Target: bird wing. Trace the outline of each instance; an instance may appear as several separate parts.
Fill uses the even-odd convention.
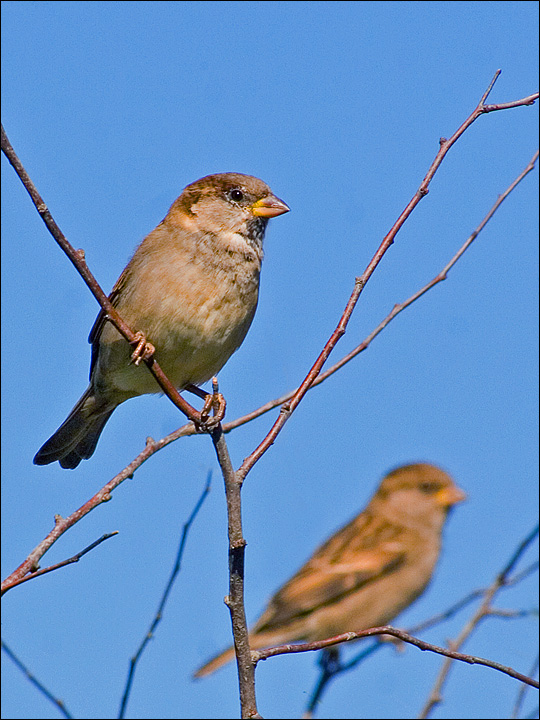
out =
[[[90,381],[91,379],[93,370],[98,357],[100,336],[107,319],[107,313],[101,309],[89,333],[88,341],[92,346],[90,369]],[[119,295],[126,281],[126,267],[116,282],[108,298],[112,305],[116,307]]]
[[[321,607],[330,605],[384,576],[394,572],[406,562],[406,554],[400,538],[403,529],[365,512],[339,531],[317,550],[310,560],[275,594],[256,626],[255,631],[260,632],[282,626],[311,613]]]

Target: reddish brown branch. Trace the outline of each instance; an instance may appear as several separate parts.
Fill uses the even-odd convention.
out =
[[[156,442],[149,438],[145,449],[123,470],[114,477],[109,483],[78,510],[60,523],[56,523],[55,527],[19,567],[2,583],[2,593],[16,585],[39,561],[43,555],[60,536],[64,532],[82,517],[110,497],[112,490],[128,477],[155,452],[182,437],[197,433],[193,423],[188,423]],[[311,385],[310,389],[323,382],[368,347],[371,343],[395,317],[447,277],[448,273],[471,245],[507,197],[535,166],[539,155],[537,151],[525,168],[500,196],[478,226],[449,262],[437,276],[402,303],[397,303],[392,310],[361,343],[325,372],[321,372]],[[223,424],[223,432],[227,433],[239,426],[243,425],[290,400],[299,391],[297,389],[267,403],[249,413],[234,420]]]
[[[391,311],[365,339],[339,361],[327,370],[320,373],[311,385],[310,389],[323,382],[368,347],[371,343],[387,326],[398,315],[435,286],[447,278],[449,272],[478,236],[506,198],[535,166],[539,156],[537,150],[524,170],[519,175],[498,198],[492,207],[474,231],[444,268],[430,281],[406,300],[395,305]],[[274,400],[270,401],[249,413],[232,421],[223,424],[223,431],[228,432],[264,414],[290,400],[299,390],[298,388]]]
[[[230,552],[230,583],[229,606],[236,609],[231,614],[237,652],[243,717],[258,717],[255,701],[251,656],[247,658],[249,650],[243,605],[243,550],[245,542],[242,536],[240,498],[242,482],[253,466],[270,447],[305,394],[321,378],[321,370],[346,328],[363,289],[405,221],[428,190],[428,186],[449,149],[479,115],[496,110],[532,104],[538,96],[533,95],[511,103],[487,106],[485,102],[498,76],[498,71],[477,107],[449,140],[441,139],[439,151],[422,183],[384,239],[362,275],[355,280],[355,286],[336,328],[298,390],[283,404],[278,418],[263,441],[245,460],[235,474],[232,467],[221,428],[215,428],[212,436],[226,485],[229,520]],[[122,321],[86,266],[83,251],[75,251],[56,226],[43,200],[35,190],[2,130],[2,148],[21,179],[49,230],[75,266],[107,314],[107,317],[132,345],[139,339]],[[201,416],[179,394],[164,375],[160,378],[159,367],[152,357],[146,361],[164,392],[193,422],[200,422]],[[100,503],[110,499],[110,491],[133,472],[126,469],[110,482],[95,496],[70,517],[71,525]],[[36,561],[68,526],[58,532],[56,527],[12,576],[22,577],[33,569]],[[192,434],[194,427],[177,430],[173,435]],[[155,452],[153,441],[147,448],[150,455]],[[137,468],[145,458],[138,462],[138,458],[131,465]],[[383,628],[381,632],[392,633]]]
[[[428,192],[429,184],[449,150],[470,125],[481,115],[495,110],[532,104],[538,97],[538,93],[504,105],[485,106],[485,101],[501,71],[498,70],[474,111],[471,114],[449,139],[441,138],[439,150],[433,162],[420,186],[388,233],[383,240],[362,275],[356,278],[354,288],[337,326],[304,380],[289,401],[282,405],[279,416],[266,436],[255,450],[246,458],[237,472],[237,476],[243,480],[255,464],[275,441],[290,416],[317,378],[330,354],[345,331],[353,311],[366,284],[389,247],[393,244],[396,235],[419,202]]]
[[[273,656],[292,653],[320,650],[345,642],[380,635],[391,635],[424,651],[429,651],[470,664],[477,664],[497,670],[533,687],[539,687],[538,681],[502,664],[490,660],[444,648],[426,642],[392,626],[382,626],[358,632],[350,632],[317,642],[297,644],[296,645],[286,644],[259,651],[252,651],[252,661],[255,663]]]
[[[160,448],[172,441],[169,436],[157,442],[148,437],[145,449],[125,468],[113,478],[91,498],[78,509],[66,518],[62,518],[58,514],[55,518],[55,526],[28,556],[21,565],[2,582],[2,594],[16,585],[29,573],[33,573],[38,566],[41,558],[50,548],[59,537],[87,514],[104,502],[110,501],[112,491],[126,479],[132,477],[135,470],[139,467]],[[174,439],[180,436],[180,431],[176,431]]]
[[[10,143],[2,125],[1,132],[1,144],[2,150],[13,167],[31,198],[38,212],[50,233],[75,267],[106,314],[108,319],[131,345],[135,347],[140,343],[141,335],[133,331],[123,320],[113,306],[86,264],[83,250],[75,250],[65,237],[53,218],[46,204],[40,195]],[[181,412],[194,422],[200,425],[201,421],[200,413],[185,400],[167,377],[153,356],[144,359],[145,363],[163,391]]]
[[[302,718],[311,718],[315,709],[331,681],[335,680],[338,676],[355,668],[375,652],[389,643],[383,642],[384,636],[376,642],[366,648],[345,663],[341,662],[335,648],[323,653],[320,663],[322,670],[305,712]],[[449,619],[473,601],[484,598],[491,590],[491,586],[475,590],[445,610],[404,631],[411,635],[415,635],[424,630],[433,627]],[[536,561],[510,578],[508,574],[538,532],[536,527],[519,546],[503,572],[505,576],[503,583],[505,588],[516,585],[538,569],[538,565]],[[515,617],[530,616],[535,611],[518,611],[507,613],[499,613],[498,616],[507,619],[511,619]],[[536,674],[534,670],[527,672],[527,677],[532,677]],[[522,691],[527,686],[521,685]]]
[[[116,530],[115,532],[105,534],[100,538],[73,556],[63,561],[42,569],[37,569],[19,580],[13,581],[10,586],[6,588],[6,590],[21,584],[27,581],[74,563],[78,562],[82,557],[106,540],[118,534]],[[58,516],[56,517],[57,522],[61,522],[62,518]],[[5,591],[2,587],[2,595]]]
[[[470,619],[465,625],[455,641],[447,641],[453,652],[457,651],[471,635],[482,619],[492,614],[492,601],[499,590],[510,583],[509,576],[519,560],[525,551],[538,535],[539,529],[537,525],[519,545],[507,564],[497,576],[492,584],[485,593],[483,601]],[[444,662],[427,701],[418,717],[427,718],[435,707],[442,702],[442,689],[448,677],[454,656],[448,655],[448,659]],[[537,687],[539,682],[532,680],[526,684]]]

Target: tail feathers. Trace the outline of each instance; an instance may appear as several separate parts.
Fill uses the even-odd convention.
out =
[[[101,433],[107,421],[117,405],[104,404],[98,405],[91,386],[89,386],[67,418],[54,434],[40,449],[35,456],[33,462],[37,465],[43,465],[58,461],[63,468],[74,469],[82,459],[88,459],[94,452]]]
[[[234,648],[231,647],[218,655],[202,666],[193,674],[193,678],[200,678],[210,674],[229,662],[234,659],[235,655]]]
[[[283,642],[288,642],[291,636],[286,632],[281,631],[257,632],[257,627],[259,622],[253,629],[249,636],[249,641],[251,650],[258,650],[264,648],[268,648]],[[209,675],[234,659],[235,655],[234,647],[232,646],[215,656],[202,666],[193,674],[193,678],[200,678]]]

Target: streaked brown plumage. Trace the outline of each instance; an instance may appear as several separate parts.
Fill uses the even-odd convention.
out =
[[[467,496],[443,470],[431,464],[419,463],[399,467],[385,477],[365,509],[320,546],[302,568],[274,594],[261,617],[250,632],[250,647],[256,649],[298,641],[310,642],[325,639],[349,631],[356,631],[387,624],[421,595],[429,583],[440,552],[441,534],[449,509]],[[234,648],[230,648],[205,664],[195,674],[195,678],[210,674],[234,657]]]
[[[265,183],[254,177],[234,172],[207,176],[186,187],[161,223],[141,243],[113,288],[110,299],[121,316],[134,332],[141,332],[154,347],[156,360],[177,389],[205,382],[218,372],[242,343],[254,317],[258,299],[259,278],[263,256],[263,240],[268,220],[289,210],[288,206],[276,197]],[[160,392],[160,388],[146,367],[130,363],[131,348],[101,311],[91,331],[92,355],[89,386],[64,423],[36,454],[34,464],[42,465],[58,460],[63,468],[73,468],[92,455],[105,424],[118,404],[137,395]]]

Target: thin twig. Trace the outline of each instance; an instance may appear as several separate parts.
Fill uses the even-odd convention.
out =
[[[497,582],[501,587],[507,584],[507,578],[521,557],[528,547],[536,538],[539,534],[540,528],[538,524],[524,539],[517,548],[516,550],[505,567],[497,577]]]
[[[59,538],[65,532],[87,514],[103,503],[111,500],[113,490],[125,480],[132,477],[135,470],[140,466],[159,449],[168,443],[168,437],[156,442],[148,437],[145,449],[127,466],[78,509],[66,518],[56,515],[55,520],[55,526],[48,534],[27,557],[20,566],[7,577],[2,583],[2,594],[19,583],[19,580],[36,569],[41,558]]]
[[[68,565],[78,562],[84,555],[92,550],[106,540],[118,534],[118,531],[105,534],[84,549],[68,559],[43,569],[37,569],[24,577],[23,578],[13,582],[6,590],[43,575]],[[56,516],[55,520],[60,523],[63,519],[60,516]],[[2,594],[6,591],[3,589]]]
[[[477,227],[457,252],[442,270],[429,282],[404,301],[396,304],[390,312],[364,340],[334,365],[319,375],[312,384],[310,389],[323,382],[368,347],[371,343],[390,323],[393,319],[434,287],[447,278],[449,272],[472,244],[499,208],[502,203],[523,179],[534,169],[539,155],[537,150],[526,167],[498,198],[492,207]],[[300,390],[297,388],[249,413],[232,421],[223,424],[223,431],[227,432],[248,422],[289,401]]]
[[[231,574],[230,586],[239,589],[238,598],[242,606],[238,615],[239,627],[235,627],[235,619],[233,615],[233,628],[237,650],[242,656],[246,653],[242,648],[242,637],[247,635],[243,610],[243,546],[245,542],[242,536],[239,495],[242,483],[251,469],[273,443],[289,417],[319,375],[330,354],[343,334],[364,287],[405,221],[418,203],[428,193],[428,185],[449,149],[467,128],[480,114],[500,109],[533,103],[537,96],[533,96],[501,106],[485,106],[485,101],[500,71],[495,76],[476,109],[449,140],[441,139],[439,151],[431,167],[416,193],[382,242],[363,274],[356,279],[354,289],[341,318],[335,330],[303,382],[290,400],[282,405],[280,415],[265,438],[234,474],[220,426],[213,431],[212,436],[226,484],[236,485],[238,493],[238,502],[234,511],[237,515],[237,521],[229,515],[229,530],[238,522],[239,526],[238,547],[234,549],[232,541],[230,548],[241,552],[230,554]],[[98,285],[92,289],[82,251],[75,251],[70,245],[68,255],[100,302],[110,320],[122,331],[116,323],[116,313]],[[180,397],[175,388],[161,385],[165,392],[179,408],[195,421],[200,420],[200,415]],[[242,698],[242,667],[248,666],[239,658],[242,712],[243,717],[258,717],[253,693],[253,704],[246,695]],[[46,206],[39,196],[35,206],[49,228],[49,219],[54,223]],[[2,132],[2,146],[8,157],[11,146]],[[123,333],[128,341],[134,342],[134,335],[126,325]],[[233,579],[235,573],[240,579],[236,586]],[[151,369],[158,364],[150,360]],[[53,234],[60,245],[61,238]],[[10,162],[17,168],[10,157]],[[93,291],[99,289],[99,294]]]
[[[306,711],[302,715],[303,720],[310,720],[314,715],[315,710],[329,682],[337,675],[341,673],[342,669],[339,652],[339,648],[329,648],[321,652],[319,663],[321,671],[318,681],[309,701]],[[367,657],[373,653],[379,647],[380,643],[375,642],[363,652],[363,657]]]
[[[392,626],[382,626],[355,632],[348,632],[324,640],[299,644],[286,644],[258,651],[252,651],[253,662],[258,662],[277,655],[320,650],[342,643],[379,635],[391,635],[424,651],[429,651],[473,665],[478,664],[497,670],[533,687],[539,688],[538,681],[511,668],[490,660],[441,647],[424,641]]]
[[[131,659],[125,687],[121,702],[118,718],[124,718],[127,705],[129,698],[137,664],[145,649],[149,641],[153,638],[155,630],[162,618],[165,606],[177,576],[181,568],[181,563],[187,538],[190,528],[193,523],[209,492],[210,488],[212,472],[209,472],[202,492],[189,518],[184,525],[178,550],[174,566],[164,591],[155,616],[147,632],[135,654]]]
[[[46,204],[33,183],[13,148],[2,125],[1,130],[1,148],[23,184],[43,221],[50,233],[75,267],[106,314],[106,317],[132,346],[139,344],[141,336],[137,334],[124,322],[98,283],[85,262],[83,250],[75,250],[65,237],[53,218]],[[191,420],[197,423],[201,422],[201,414],[185,400],[167,377],[153,355],[143,359],[146,365],[163,391],[181,412]]]
[[[266,436],[255,450],[246,458],[237,472],[242,481],[254,465],[273,444],[287,421],[317,377],[337,343],[344,334],[353,311],[366,284],[386,252],[393,243],[398,232],[420,201],[428,192],[429,184],[449,150],[471,124],[483,114],[496,110],[533,104],[539,94],[531,95],[526,98],[503,105],[486,106],[484,103],[501,71],[498,70],[476,108],[449,139],[441,138],[439,150],[432,164],[420,186],[384,239],[361,276],[356,278],[353,290],[336,328],[309,372],[291,399],[282,405],[279,416]]]
[[[513,719],[518,718],[528,689],[526,685],[522,684],[519,689],[518,693],[511,717]],[[528,674],[533,677],[538,673],[540,657],[537,655],[530,669]]]
[[[323,662],[320,676],[312,693],[305,712],[302,717],[306,719],[313,717],[315,709],[327,687],[338,676],[355,668],[375,652],[384,647],[388,647],[389,643],[377,638],[373,643],[350,659],[344,662],[340,658],[329,664]],[[492,586],[474,590],[445,610],[405,630],[410,635],[416,635],[420,632],[434,627],[453,617],[461,610],[474,601],[485,596]],[[510,578],[506,577],[503,588],[508,588],[520,582],[538,569],[538,562],[531,564],[523,571]],[[530,611],[519,613],[519,617],[523,614],[530,615]],[[532,671],[527,674],[532,677],[536,673]]]
[[[483,618],[489,615],[493,599],[499,590],[507,584],[507,579],[518,561],[528,547],[538,535],[539,528],[537,525],[524,539],[518,546],[507,564],[497,576],[492,584],[485,593],[483,601],[472,617],[465,625],[456,640],[448,643],[454,650],[460,648],[473,632]],[[435,707],[442,702],[442,690],[447,680],[452,663],[451,655],[443,664],[428,698],[418,718],[427,718]],[[536,684],[532,686],[538,687],[538,683]]]
[[[68,711],[63,701],[56,697],[38,680],[7,645],[3,640],[1,643],[2,648],[18,668],[37,689],[49,700],[55,705],[65,718],[69,719],[73,717]]]
[[[148,438],[145,449],[125,468],[79,509],[60,523],[56,523],[54,528],[15,571],[2,583],[2,593],[18,584],[20,580],[35,567],[42,556],[61,535],[83,516],[102,503],[110,499],[112,491],[157,451],[180,438],[199,433],[193,423],[188,423],[158,441]],[[498,198],[496,202],[478,226],[450,261],[436,277],[403,302],[395,304],[392,310],[362,342],[334,365],[316,378],[310,388],[319,385],[368,347],[371,343],[390,323],[397,316],[440,282],[447,277],[449,271],[458,261],[483,229],[502,203],[528,173],[534,169],[538,156],[536,152],[523,171]],[[240,426],[245,424],[290,400],[298,392],[297,388],[243,416],[222,425],[223,432],[227,433]]]

